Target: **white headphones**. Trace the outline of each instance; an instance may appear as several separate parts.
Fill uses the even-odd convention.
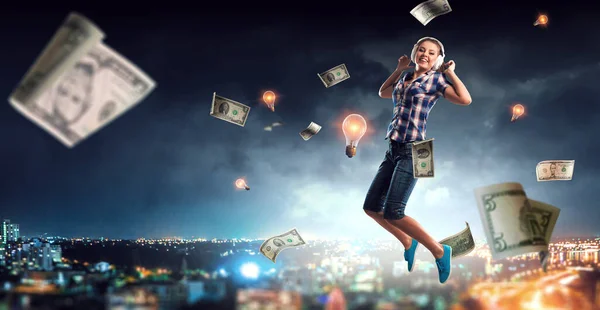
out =
[[[437,59],[432,68],[433,70],[437,70],[444,62],[445,53],[443,44],[438,40],[432,37],[424,37],[420,39],[419,39],[415,45],[414,46],[411,53],[411,59],[415,64],[417,63],[416,56],[419,45],[424,41],[431,41],[436,42],[439,46],[441,50],[440,49],[440,54]]]

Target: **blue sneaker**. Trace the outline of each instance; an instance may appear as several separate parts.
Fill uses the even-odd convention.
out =
[[[452,265],[451,264],[452,253],[452,249],[451,247],[447,245],[443,245],[444,253],[442,257],[443,258],[437,259],[435,260],[439,273],[439,279],[440,283],[445,283],[450,276],[451,272]]]
[[[417,248],[419,244],[413,237],[411,247],[404,252],[404,257],[408,264],[408,271],[411,273],[414,267],[414,260]]]

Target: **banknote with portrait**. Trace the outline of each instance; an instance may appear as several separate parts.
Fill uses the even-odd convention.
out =
[[[71,14],[65,23],[69,24],[73,17],[88,28],[62,25],[58,33],[71,31],[75,33],[63,36],[74,36],[75,43],[69,41],[53,39],[49,45],[56,45],[47,47],[9,98],[11,105],[19,112],[52,135],[67,147],[73,147],[136,105],[152,92],[156,85],[155,81],[130,61],[102,42],[102,36],[96,35],[81,36],[86,33],[85,29],[96,27],[85,24],[88,19],[76,14]],[[55,53],[62,50],[61,57],[50,57],[47,53]],[[76,46],[68,48],[69,44]]]

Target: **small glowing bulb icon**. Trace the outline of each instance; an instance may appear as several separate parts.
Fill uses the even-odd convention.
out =
[[[244,179],[243,179],[240,178],[235,181],[235,186],[240,189],[250,190],[250,188],[246,183]]]
[[[548,23],[548,19],[547,15],[540,15],[534,23],[533,25],[536,26],[540,25],[544,26]]]
[[[276,98],[276,96],[274,92],[270,91],[266,91],[263,95],[263,100],[271,110],[272,111],[274,112],[274,106]]]
[[[361,115],[357,114],[349,114],[344,120],[342,125],[342,129],[346,139],[346,155],[350,158],[356,155],[356,148],[360,140],[366,132],[367,128],[367,124],[365,120]]]
[[[524,106],[520,104],[516,104],[513,108],[513,114],[511,120],[511,122],[515,122],[518,118],[524,114],[525,110]]]

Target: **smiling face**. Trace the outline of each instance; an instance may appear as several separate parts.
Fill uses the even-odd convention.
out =
[[[421,42],[417,49],[414,60],[417,65],[422,69],[429,70],[434,66],[437,60],[440,55],[440,48],[437,43],[429,40],[424,40],[426,41]]]

